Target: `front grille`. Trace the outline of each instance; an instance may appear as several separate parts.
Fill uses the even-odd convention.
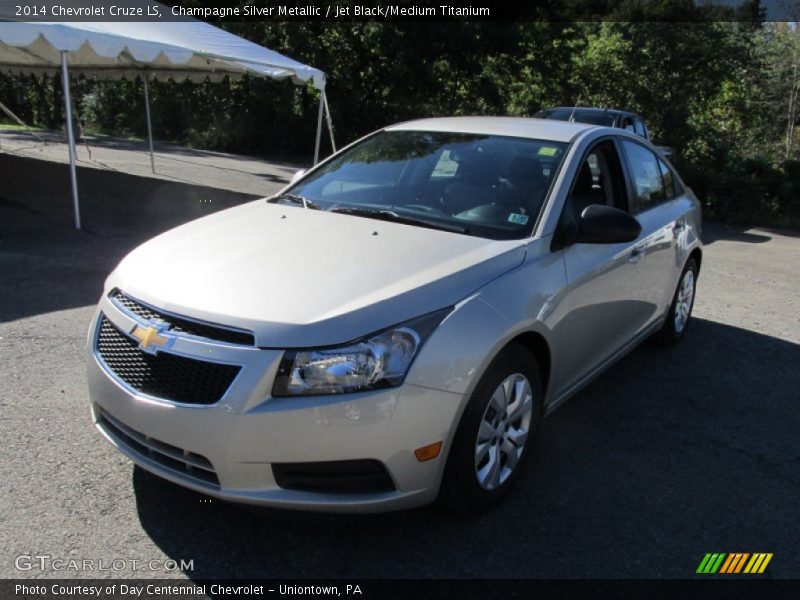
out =
[[[219,480],[210,461],[201,455],[187,451],[154,439],[132,429],[107,413],[101,410],[99,416],[99,424],[115,441],[169,469],[213,485],[219,485]]]
[[[273,463],[272,468],[276,482],[280,488],[303,491],[335,493],[360,493],[393,491],[396,489],[390,476],[385,467],[380,461],[368,459],[357,460],[293,463]]]
[[[147,321],[156,320],[166,322],[169,326],[169,331],[197,336],[209,339],[242,345],[256,345],[253,333],[230,329],[213,324],[200,322],[180,317],[158,310],[128,296],[119,290],[115,289],[108,295],[112,300],[123,308]]]
[[[219,401],[233,382],[241,367],[197,360],[163,352],[153,355],[140,351],[137,342],[130,338],[111,323],[105,316],[101,314],[96,345],[98,353],[109,370],[134,390],[155,397],[182,403],[206,405],[213,404]]]

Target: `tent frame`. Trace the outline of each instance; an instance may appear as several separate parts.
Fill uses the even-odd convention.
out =
[[[155,161],[148,81],[157,74],[163,77],[194,79],[193,74],[214,79],[228,75],[240,77],[249,73],[278,80],[289,78],[299,87],[311,82],[320,94],[320,111],[315,142],[315,165],[319,160],[322,118],[326,110],[331,144],[335,148],[330,112],[325,92],[325,73],[204,22],[193,19],[174,23],[62,22],[0,20],[0,70],[23,73],[60,73],[62,81],[71,182],[76,228],[81,228],[76,169],[77,158],[75,132],[75,116],[79,118],[71,93],[70,66],[74,73],[95,73],[102,77],[117,75],[134,79],[143,74],[151,171],[155,174]],[[142,7],[153,7],[153,0],[127,0]]]
[[[71,185],[73,201],[75,228],[81,230],[81,225],[79,201],[76,168],[76,153],[72,111],[71,90],[67,60],[67,51],[61,51],[61,74],[63,94],[66,110],[66,124],[70,167]]]
[[[154,151],[153,142],[151,116],[149,95],[148,82],[148,72],[145,70],[142,76],[144,91],[145,106],[147,130],[148,141],[151,167],[151,172],[155,175]]]
[[[76,146],[73,128],[73,121],[70,78],[66,55],[67,51],[61,51],[61,72],[62,86],[66,109],[66,124],[68,143],[68,147],[75,228],[79,230],[81,226],[78,189],[76,171]],[[324,116],[329,134],[332,150],[335,154],[336,150],[332,120],[325,90],[322,89],[320,96],[315,142],[314,159],[314,165],[319,163],[323,118]],[[152,174],[156,174],[155,165],[151,113],[148,80],[149,72],[145,69],[141,76],[143,82],[148,143]]]

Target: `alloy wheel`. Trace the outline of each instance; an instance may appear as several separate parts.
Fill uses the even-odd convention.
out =
[[[689,319],[691,309],[694,295],[694,288],[695,280],[693,270],[687,269],[683,277],[678,293],[675,305],[674,320],[674,325],[676,333],[681,333],[686,326]]]
[[[515,470],[523,453],[530,429],[533,405],[533,395],[531,386],[527,378],[518,372],[505,378],[498,386],[490,398],[479,427],[475,448],[475,475],[480,486],[487,490],[493,490],[503,484]]]

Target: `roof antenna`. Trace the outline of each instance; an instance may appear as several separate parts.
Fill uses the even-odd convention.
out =
[[[568,120],[570,122],[574,122],[574,115],[580,101],[581,97],[581,95],[579,95],[577,99],[576,104],[573,106],[572,111]]]

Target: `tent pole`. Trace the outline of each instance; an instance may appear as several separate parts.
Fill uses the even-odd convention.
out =
[[[75,157],[75,141],[73,129],[72,114],[72,108],[69,76],[67,64],[67,55],[66,51],[61,51],[61,73],[63,92],[66,110],[66,122],[70,162],[71,186],[72,191],[75,225],[76,229],[81,229],[79,202],[76,172]]]
[[[143,76],[146,117],[148,138],[151,166],[151,170],[155,175],[153,140],[151,120],[150,105],[148,85],[148,75],[146,70]]]
[[[319,158],[321,139],[322,124],[323,120],[324,99],[324,95],[321,93],[319,105],[317,126],[316,135],[315,149],[314,154],[314,166],[319,162]]]
[[[326,116],[326,120],[331,142],[332,149],[335,154],[336,151],[336,145],[334,139],[332,124],[332,120],[328,102],[326,94],[323,89],[322,94],[322,98],[323,98]]]

